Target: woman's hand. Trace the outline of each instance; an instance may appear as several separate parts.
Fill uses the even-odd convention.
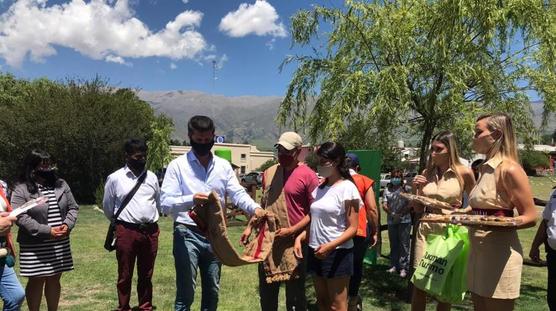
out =
[[[327,243],[319,246],[315,251],[315,256],[319,259],[325,259],[328,255],[333,249],[331,245],[328,243]]]
[[[416,175],[418,176],[415,176],[412,182],[413,187],[414,189],[418,189],[423,186],[427,184],[427,179],[425,176],[421,175]]]
[[[69,236],[69,232],[68,227],[66,224],[62,224],[62,225],[56,227],[52,227],[51,230],[51,236],[56,239],[62,238],[68,236]]]

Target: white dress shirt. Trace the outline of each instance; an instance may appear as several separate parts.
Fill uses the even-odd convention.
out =
[[[158,179],[154,173],[147,171],[147,176],[133,197],[118,217],[118,220],[136,224],[153,223],[157,221],[159,217],[160,207],[160,189]],[[137,176],[126,166],[108,176],[105,186],[105,191],[103,201],[103,208],[105,216],[109,219],[111,219],[127,195],[135,186],[140,175]]]
[[[551,193],[550,199],[547,203],[542,215],[543,219],[547,221],[546,228],[548,244],[553,250],[556,250],[556,190]]]
[[[220,197],[223,205],[226,193],[231,200],[231,202],[249,214],[253,214],[256,208],[261,206],[254,201],[240,184],[232,168],[230,163],[226,160],[213,155],[206,169],[199,161],[193,151],[191,151],[175,159],[168,165],[161,189],[161,204],[163,213],[172,216],[176,222],[195,226],[195,222],[190,218],[187,212],[194,206],[193,199],[194,194],[215,191]]]

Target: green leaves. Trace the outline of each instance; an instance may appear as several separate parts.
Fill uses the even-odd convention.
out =
[[[14,182],[20,173],[23,159],[30,150],[37,148],[46,150],[55,158],[62,178],[66,179],[80,202],[94,202],[96,188],[107,175],[124,164],[124,156],[123,145],[126,139],[133,137],[147,139],[155,135],[160,137],[161,133],[150,128],[155,119],[152,108],[145,102],[139,99],[133,90],[111,88],[105,81],[98,78],[90,81],[80,81],[70,80],[64,83],[53,82],[46,79],[41,79],[32,81],[18,80],[9,75],[0,75],[0,129],[0,145],[0,178]]]
[[[151,137],[147,143],[148,147],[147,168],[155,172],[161,170],[172,160],[170,146],[171,136],[173,129],[173,120],[164,115],[160,115],[153,120],[151,124]]]
[[[392,132],[404,128],[420,129],[422,151],[428,146],[431,132],[447,129],[457,132],[463,142],[469,141],[474,120],[480,113],[500,111],[512,114],[522,140],[529,142],[535,140],[536,132],[532,125],[528,94],[535,92],[544,100],[546,112],[556,111],[556,7],[534,0],[485,1],[463,0],[436,1],[418,0],[392,1],[366,1],[348,0],[342,9],[315,6],[311,11],[299,11],[292,19],[291,32],[294,46],[321,46],[309,54],[290,57],[284,64],[298,63],[278,115],[279,124],[307,129],[312,141],[341,138],[355,144],[349,147],[383,147],[392,142]],[[350,139],[351,133],[357,133],[359,139]],[[464,154],[470,152],[464,142]]]

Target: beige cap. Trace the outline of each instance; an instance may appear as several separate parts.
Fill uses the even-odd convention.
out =
[[[301,136],[294,132],[284,132],[280,137],[278,141],[275,145],[275,147],[279,145],[283,146],[285,149],[290,150],[300,147],[303,145]]]

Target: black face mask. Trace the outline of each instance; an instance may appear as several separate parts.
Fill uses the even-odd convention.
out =
[[[54,185],[57,179],[56,173],[54,169],[51,169],[47,170],[35,170],[34,175],[41,178],[45,180],[48,185]]]
[[[190,143],[192,148],[196,155],[201,156],[205,156],[209,154],[214,144],[214,140],[209,143],[203,144],[194,142],[191,138],[190,140]]]
[[[128,159],[127,163],[130,168],[136,171],[138,171],[142,172],[145,168],[146,164],[146,160],[144,159],[135,159],[129,158],[131,159]]]

